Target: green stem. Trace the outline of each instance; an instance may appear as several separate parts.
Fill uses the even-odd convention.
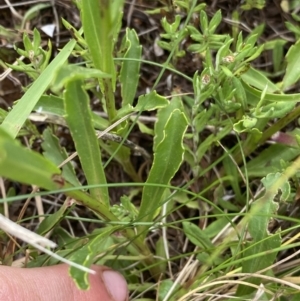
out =
[[[105,79],[99,80],[100,87],[105,99],[109,120],[111,121],[115,118],[116,114],[114,91],[116,79],[116,72],[113,59],[113,53],[114,41],[113,36],[115,25],[111,19],[111,8],[112,4],[111,1],[101,0],[91,0],[87,1],[82,1],[82,19],[85,37],[93,61],[94,67],[106,73],[111,75],[111,79]]]
[[[108,78],[104,79],[101,79],[102,83],[100,83],[100,85],[102,84],[104,89],[103,93],[104,95],[108,117],[109,122],[111,125],[116,116],[117,112],[116,113],[115,102],[115,98],[112,85],[112,80]]]
[[[119,220],[109,209],[107,206],[91,197],[91,196],[84,192],[76,190],[66,191],[65,194],[75,199],[94,212],[103,219],[109,221],[118,222]],[[144,265],[149,268],[149,270],[154,279],[158,280],[160,273],[159,266],[157,265],[152,253],[151,252],[141,236],[138,236],[132,229],[126,228],[124,234],[128,240],[128,241],[132,242],[133,245],[141,255],[145,257],[144,261]],[[69,184],[65,183],[63,188],[68,188],[73,187]]]

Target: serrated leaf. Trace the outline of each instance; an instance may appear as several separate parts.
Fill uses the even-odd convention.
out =
[[[271,191],[270,197],[274,198],[278,192],[279,189],[281,192],[280,200],[286,201],[288,198],[290,194],[290,186],[289,182],[285,179],[285,175],[278,172],[276,173],[268,174],[266,177],[261,180],[266,189],[267,192]],[[279,181],[282,180],[283,180],[281,184],[274,190],[273,189],[273,185]]]

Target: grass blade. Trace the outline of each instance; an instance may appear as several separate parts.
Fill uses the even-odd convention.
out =
[[[35,106],[42,95],[48,87],[54,77],[56,70],[67,60],[76,44],[76,40],[71,40],[61,51],[42,73],[18,102],[6,117],[0,127],[4,129],[14,138],[15,138],[22,127],[28,116],[31,112]]]

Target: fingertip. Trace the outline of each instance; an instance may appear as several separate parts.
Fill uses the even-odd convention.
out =
[[[127,284],[123,276],[117,272],[110,270],[104,270],[102,273],[102,278],[105,286],[108,292],[112,297],[115,301],[124,301],[128,300],[128,293]]]

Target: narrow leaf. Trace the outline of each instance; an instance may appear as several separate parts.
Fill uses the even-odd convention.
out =
[[[37,230],[37,233],[41,235],[45,235],[46,234],[58,224],[65,216],[67,212],[71,211],[69,210],[66,212],[66,211],[69,207],[69,201],[67,198],[66,200],[62,206],[54,213],[49,216],[46,217],[40,224]]]
[[[242,74],[241,77],[246,83],[255,87],[261,90],[263,90],[267,85],[267,92],[272,93],[274,93],[278,91],[279,89],[274,83],[267,78],[264,74],[257,70],[251,67],[247,70],[247,72]]]
[[[128,104],[132,105],[133,101],[135,97],[138,84],[140,76],[139,74],[140,68],[140,62],[138,61],[141,57],[142,48],[140,46],[138,37],[134,29],[127,28],[125,37],[126,41],[126,46],[127,50],[123,58],[130,59],[135,59],[133,60],[127,60],[123,61],[122,66],[120,73],[121,91],[122,98],[122,102],[123,106]]]
[[[296,44],[291,46],[286,56],[287,63],[287,67],[285,75],[283,79],[282,88],[284,90],[287,88],[291,86],[299,80],[300,76],[300,58],[299,54],[300,50],[300,39]]]
[[[26,120],[40,98],[45,91],[48,87],[54,77],[55,72],[61,65],[65,63],[72,51],[76,43],[76,40],[71,40],[62,50],[48,66],[42,73],[13,108],[7,116],[4,121],[0,126],[2,128],[6,130],[11,136],[15,138]]]
[[[66,90],[64,95],[65,101],[66,120],[71,132],[80,161],[89,185],[100,184],[105,184],[106,180],[103,168],[99,145],[92,122],[92,115],[89,106],[89,99],[88,95],[82,86],[82,82],[79,80],[75,80],[67,82]],[[93,197],[108,206],[109,202],[108,191],[107,187],[103,187],[99,188],[94,188],[90,190]]]
[[[45,112],[46,116],[49,112],[52,115],[56,115],[60,117],[64,117],[65,114],[64,103],[63,99],[55,96],[53,95],[43,95],[38,102],[34,109],[36,112],[44,114]],[[109,125],[107,119],[105,119],[96,114],[96,113],[92,112],[92,115],[94,126],[97,129],[102,130],[106,129]]]
[[[59,143],[58,138],[54,135],[52,133],[49,127],[43,133],[44,142],[42,143],[42,147],[44,151],[44,156],[53,162],[57,166],[61,164],[68,156],[64,148],[61,147]],[[62,167],[62,174],[65,179],[74,186],[79,186],[81,185],[77,178],[73,167],[70,161]]]
[[[154,145],[154,149],[155,151],[153,164],[146,183],[163,184],[168,184],[182,163],[184,151],[183,144],[183,139],[188,123],[182,107],[181,101],[178,97],[174,97],[168,106],[160,110],[158,114],[158,120],[155,126],[155,131],[156,135]],[[161,201],[165,188],[154,186],[144,186],[140,210],[138,218],[141,221],[152,222],[156,210],[162,205]],[[140,233],[143,229],[141,226]]]

